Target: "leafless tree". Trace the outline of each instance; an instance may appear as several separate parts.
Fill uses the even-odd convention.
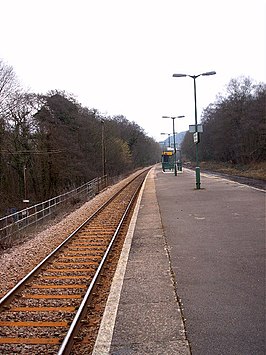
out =
[[[200,160],[209,160],[221,162],[229,162],[235,164],[247,164],[266,160],[266,154],[265,150],[266,142],[265,130],[266,126],[266,112],[265,108],[266,96],[266,85],[262,83],[258,84],[254,84],[250,78],[240,77],[229,82],[224,96],[220,95],[215,102],[209,105],[204,111],[202,117],[202,122],[204,126],[204,132],[199,146]],[[193,147],[192,136],[190,140],[185,139],[183,145],[184,153],[191,159],[193,159],[191,152]]]
[[[14,71],[13,67],[7,64],[2,60],[0,58],[0,114],[1,116],[6,114],[7,105],[9,105],[10,106],[14,95],[18,92],[22,90],[19,83],[15,72]]]

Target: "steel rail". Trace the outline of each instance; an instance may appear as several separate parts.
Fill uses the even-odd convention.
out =
[[[8,344],[31,344],[41,345],[42,344],[52,344],[52,341],[57,344],[56,353],[65,355],[70,354],[73,344],[81,326],[82,320],[85,316],[87,311],[89,302],[93,300],[95,289],[98,285],[99,279],[108,260],[111,251],[123,226],[131,208],[142,185],[148,169],[143,170],[127,183],[104,203],[93,213],[58,246],[48,255],[29,273],[12,288],[0,301],[0,310],[3,311],[3,321],[0,322],[3,327],[12,327],[10,328],[3,328],[3,338],[1,335],[1,344],[9,349]],[[62,306],[62,302],[56,309],[57,304],[51,303],[51,307],[45,307],[41,310],[42,305],[31,309],[31,303],[18,304],[17,301],[20,299],[21,295],[16,299],[18,292],[25,288],[25,284],[32,282],[33,278],[40,274],[47,266],[46,264],[57,262],[58,263],[57,257],[60,256],[65,247],[69,248],[68,243],[75,245],[76,236],[81,238],[81,249],[82,247],[83,229],[88,231],[91,230],[90,224],[92,221],[92,232],[96,226],[96,237],[98,234],[97,229],[100,228],[103,236],[108,235],[107,243],[102,251],[104,255],[97,253],[102,256],[97,259],[97,267],[93,267],[94,271],[94,274],[87,274],[88,276],[83,275],[86,279],[90,278],[90,283],[86,283],[82,282],[84,291],[81,297],[74,297],[72,299],[79,298],[78,304],[71,311],[69,307]],[[53,311],[58,312],[59,307],[62,307],[62,312],[72,312],[66,317],[69,317],[69,324],[68,322],[64,324],[65,329],[57,333],[47,329],[43,331],[31,331],[27,329],[23,330],[25,337],[21,337],[22,333],[19,337],[14,332],[14,327],[16,322],[11,323],[10,319],[17,320],[16,312],[20,311],[31,312],[39,311],[48,312]],[[35,316],[24,324],[24,318],[17,322],[18,326],[28,327],[32,326],[38,328],[43,326],[31,321]],[[66,269],[66,272],[74,271],[72,275],[66,276],[58,276],[62,279],[72,277],[77,278],[74,270],[81,271],[81,269],[75,268],[71,270]],[[7,320],[10,324],[5,324],[5,312],[10,310],[16,313],[10,317],[8,316]],[[25,299],[31,299],[38,298],[26,292]],[[106,217],[101,217],[101,212],[105,213],[105,208],[107,208],[107,213]],[[47,321],[46,327],[61,326],[63,325],[49,325]],[[133,186],[128,191],[127,189],[133,182]],[[91,259],[94,265],[96,266],[96,260]],[[46,277],[51,279],[56,275],[48,276]],[[51,298],[65,298],[57,296],[55,297],[48,297]],[[54,272],[53,268],[50,268],[49,272]],[[10,338],[10,330],[14,335]],[[112,202],[114,199],[114,205],[118,207],[113,207]],[[45,295],[41,295],[43,299],[46,299]],[[40,334],[44,334],[44,338],[40,337]],[[68,286],[71,288],[71,281]],[[33,323],[27,326],[26,323]],[[32,337],[33,333],[37,336]],[[81,255],[76,257],[80,259]],[[32,336],[28,338],[27,334]],[[53,306],[55,310],[51,310]],[[119,214],[116,213],[120,210]],[[55,288],[59,288],[56,285]],[[66,297],[70,299],[72,297]],[[94,223],[94,218],[96,219]],[[60,255],[55,254],[60,253]],[[42,279],[42,274],[40,276]]]
[[[8,292],[1,298],[0,303],[0,309],[8,302],[12,300],[12,298],[20,288],[22,288],[24,284],[32,278],[37,272],[39,270],[44,266],[46,262],[54,256],[71,238],[75,235],[88,223],[97,215],[117,196],[136,179],[140,176],[143,172],[142,172],[127,183],[122,189],[117,192],[102,205],[74,231],[58,246],[48,255],[37,265],[36,265],[32,271],[31,271],[23,278]]]
[[[84,297],[74,318],[64,339],[57,354],[58,355],[66,355],[70,354],[75,335],[77,334],[80,324],[82,318],[86,310],[86,307],[93,290],[95,286],[99,276],[105,264],[114,243],[121,229],[122,225],[126,218],[132,206],[139,191],[144,180],[142,180],[128,204],[128,205],[114,233],[110,242],[102,259],[88,288]]]

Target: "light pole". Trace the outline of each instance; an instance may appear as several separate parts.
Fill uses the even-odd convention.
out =
[[[199,144],[198,133],[197,115],[197,111],[196,92],[196,78],[198,78],[200,76],[207,76],[214,75],[217,73],[214,71],[209,71],[211,72],[207,72],[196,75],[180,74],[173,74],[173,77],[184,77],[188,76],[192,78],[194,82],[194,103],[195,109],[194,107],[195,113],[195,129],[196,141],[195,139],[196,147],[196,166],[195,170],[196,174],[196,189],[200,189],[200,184],[201,186],[200,179],[200,170],[198,152],[198,142]]]
[[[170,133],[159,133],[162,135],[168,135],[168,143],[169,149],[171,147],[170,138]]]
[[[105,123],[103,119],[101,120],[102,128],[102,169],[103,177],[105,177],[106,173],[106,157],[105,140],[105,126],[104,128]]]
[[[26,172],[27,168],[25,164],[23,167],[23,172],[24,188],[24,197],[23,202],[26,202],[24,203],[28,202],[27,193],[27,179]]]
[[[174,117],[170,116],[162,116],[162,118],[171,118],[173,121],[173,131],[174,147],[174,170],[175,176],[177,176],[177,172],[176,159],[176,151],[175,134],[175,122],[174,124],[175,118],[181,118],[185,117],[183,114],[182,116],[178,116]]]

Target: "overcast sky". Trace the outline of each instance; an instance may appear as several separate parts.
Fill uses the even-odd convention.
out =
[[[202,109],[215,100],[217,93],[222,92],[231,79],[241,76],[248,76],[256,82],[266,82],[266,0],[93,0],[0,0],[1,17],[0,22],[1,43],[0,48],[0,58],[13,67],[24,88],[37,93],[44,93],[53,89],[64,90],[75,95],[76,99],[84,106],[97,109],[105,115],[124,115],[129,121],[134,121],[142,127],[148,135],[158,140],[165,139],[159,133],[172,133],[172,119],[162,119],[163,115],[171,116],[186,115],[183,119],[176,120],[176,131],[187,130],[189,125],[194,123],[194,111],[193,80],[189,77],[173,78],[172,73],[184,73],[194,75],[215,70],[217,75],[200,77],[196,80],[197,90],[198,116]]]

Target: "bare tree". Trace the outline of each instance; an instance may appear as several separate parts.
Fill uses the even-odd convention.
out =
[[[14,94],[15,94],[20,91],[21,91],[21,88],[16,75],[12,66],[8,65],[2,60],[0,58],[0,115],[5,115],[6,113],[7,105],[11,106],[10,105],[10,104],[13,99]]]
[[[262,83],[258,84],[254,84],[250,78],[240,77],[241,78],[231,80],[228,85],[225,96],[220,95],[215,102],[209,105],[204,111],[202,117],[202,122],[204,126],[204,132],[199,147],[200,159],[221,162],[227,162],[235,164],[248,164],[254,162],[265,161],[266,157],[265,147],[266,145],[265,137],[266,119],[265,102],[266,98],[266,85]],[[193,160],[192,151],[192,138],[187,136],[183,143],[183,150],[187,157]]]
[[[102,132],[103,120],[105,128],[105,148],[107,161],[106,168],[108,175],[114,176],[128,172],[137,167],[150,165],[158,161],[160,157],[160,151],[159,144],[145,135],[144,131],[136,123],[128,121],[124,116],[110,117],[104,117],[95,109],[84,108],[77,102],[74,97],[61,91],[52,91],[46,95],[25,93],[19,88],[13,68],[1,62],[0,90],[0,103],[2,107],[0,113],[0,213],[4,214],[9,207],[21,208],[23,199],[28,199],[33,203],[49,198],[92,179],[102,174],[102,153],[103,149]],[[25,174],[27,174],[27,185],[25,181]]]

